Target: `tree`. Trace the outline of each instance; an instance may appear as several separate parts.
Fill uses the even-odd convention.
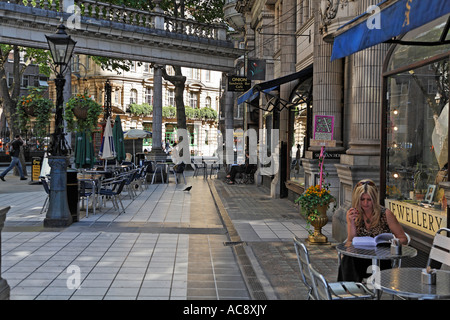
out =
[[[0,44],[0,95],[2,98],[3,113],[10,129],[10,139],[11,139],[21,132],[18,125],[16,108],[20,93],[21,81],[23,74],[28,66],[32,63],[39,66],[40,73],[50,76],[50,69],[48,63],[50,60],[50,56],[48,51],[31,48],[20,47],[16,45],[10,45]],[[8,85],[8,79],[5,67],[9,57],[12,53],[13,57],[13,71],[12,84]],[[25,176],[27,174],[26,171],[25,161],[23,152],[22,150],[19,157],[21,161]],[[21,63],[21,52],[23,55],[23,63]],[[17,175],[16,168],[13,172]]]
[[[173,66],[175,73],[176,74],[172,76],[167,74],[166,69],[162,67],[163,78],[168,81],[172,83],[175,87],[175,103],[177,115],[177,128],[187,129],[186,120],[186,116],[183,96],[185,87],[186,77],[182,75],[181,68],[180,66]]]
[[[223,10],[224,0],[204,0],[200,1],[196,0],[180,0],[178,4],[177,1],[170,1],[166,0],[161,4],[161,8],[172,13],[174,17],[180,18],[191,17],[196,21],[208,23],[217,23],[223,21]],[[186,77],[182,75],[181,67],[172,65],[175,72],[174,76],[168,75],[165,68],[163,68],[163,78],[172,83],[175,87],[175,101],[177,112],[177,128],[187,129],[185,108],[183,99]]]

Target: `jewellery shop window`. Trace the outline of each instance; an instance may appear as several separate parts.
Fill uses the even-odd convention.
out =
[[[448,73],[449,65],[449,58],[434,61],[416,68],[394,74],[387,77],[387,114],[386,191],[386,203],[393,211],[400,220],[433,233],[438,225],[431,224],[441,224],[445,227],[447,201],[444,196],[444,190],[439,187],[439,183],[447,180],[448,159],[449,87]]]

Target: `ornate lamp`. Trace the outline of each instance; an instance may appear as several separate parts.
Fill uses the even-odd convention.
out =
[[[66,80],[65,82],[64,74],[70,62],[76,42],[65,31],[66,27],[61,23],[58,27],[56,34],[46,35],[47,40],[54,64],[54,68],[53,69],[56,75],[55,82],[57,97],[56,102],[55,125],[55,133],[52,134],[52,140],[50,144],[49,153],[54,156],[65,156],[68,152],[68,147],[64,137],[63,126],[63,91]]]
[[[56,94],[55,131],[52,135],[48,151],[50,155],[48,158],[51,169],[51,183],[49,203],[49,207],[44,222],[44,226],[49,227],[64,227],[72,224],[72,218],[68,203],[67,190],[67,156],[70,149],[64,135],[64,129],[63,106],[64,100],[63,93],[65,82],[64,74],[69,64],[76,43],[65,31],[65,27],[61,22],[56,33],[51,35],[46,35],[47,40],[54,63],[53,70],[56,76],[55,80]]]

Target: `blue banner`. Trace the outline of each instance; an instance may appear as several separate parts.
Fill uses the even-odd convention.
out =
[[[372,6],[368,12],[374,10],[375,14],[368,17],[368,18],[339,35],[334,40],[331,61],[341,58],[391,39],[423,25],[445,15],[450,13],[450,0],[399,0],[390,5],[387,0],[381,2],[376,6]],[[347,24],[353,23],[357,17]],[[383,6],[381,11],[378,6]]]

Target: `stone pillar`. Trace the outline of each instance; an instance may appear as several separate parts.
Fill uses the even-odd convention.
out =
[[[325,42],[320,31],[320,20],[319,9],[320,2],[313,2],[313,9],[315,18],[314,25],[314,54],[313,61],[314,65],[313,78],[313,117],[312,122],[314,127],[314,115],[327,115],[334,116],[334,134],[333,139],[336,140],[336,147],[327,147],[325,151],[328,153],[338,154],[344,152],[342,133],[342,97],[343,77],[342,60],[330,61],[332,50],[332,44]],[[305,154],[305,159],[301,160],[305,171],[305,188],[319,183],[319,165],[318,158],[321,146],[311,146]],[[339,194],[339,183],[336,170],[334,166],[340,160],[329,158],[325,158],[324,166],[328,176],[325,182],[330,184],[330,192],[337,198]]]
[[[287,196],[287,191],[285,188],[286,175],[289,172],[283,169],[290,166],[287,162],[289,149],[287,146],[288,141],[289,115],[289,109],[285,108],[277,114],[274,110],[274,122],[278,121],[279,126],[275,127],[278,124],[274,123],[274,128],[279,130],[279,143],[275,150],[274,157],[277,157],[278,165],[274,168],[278,168],[271,182],[271,196],[275,198],[282,196]],[[277,38],[280,43],[280,54],[279,56],[280,62],[274,62],[275,73],[276,77],[280,77],[295,73],[296,69],[295,63],[296,59],[295,15],[289,15],[290,19],[284,18],[280,28],[279,33],[293,36],[281,36]],[[280,85],[280,89],[279,96],[283,104],[279,103],[279,109],[289,100],[291,94],[297,83],[297,80]],[[281,5],[281,12],[295,12],[296,1],[290,0],[288,1],[283,1]],[[282,144],[287,148],[282,151]]]
[[[0,300],[9,300],[10,296],[10,288],[6,280],[1,277],[2,264],[1,261],[2,254],[1,249],[1,232],[4,226],[4,222],[6,217],[7,212],[8,212],[10,208],[9,206],[7,207],[0,207]]]
[[[162,70],[163,66],[159,65],[154,65],[154,82],[153,88],[154,92],[153,101],[153,115],[152,138],[152,149],[150,153],[150,158],[162,157],[166,156],[162,148],[161,141],[162,143],[162,98]]]
[[[351,199],[353,187],[360,179],[373,179],[378,186],[380,174],[381,112],[382,100],[382,68],[388,45],[381,44],[356,53],[346,58],[345,72],[347,77],[345,105],[348,111],[345,121],[349,144],[349,148],[336,166],[340,182],[339,206],[333,217],[333,237],[339,241],[346,239],[346,221],[345,216],[346,212],[351,206]],[[365,12],[369,6],[378,2],[373,0],[361,0],[359,9],[359,13]]]

